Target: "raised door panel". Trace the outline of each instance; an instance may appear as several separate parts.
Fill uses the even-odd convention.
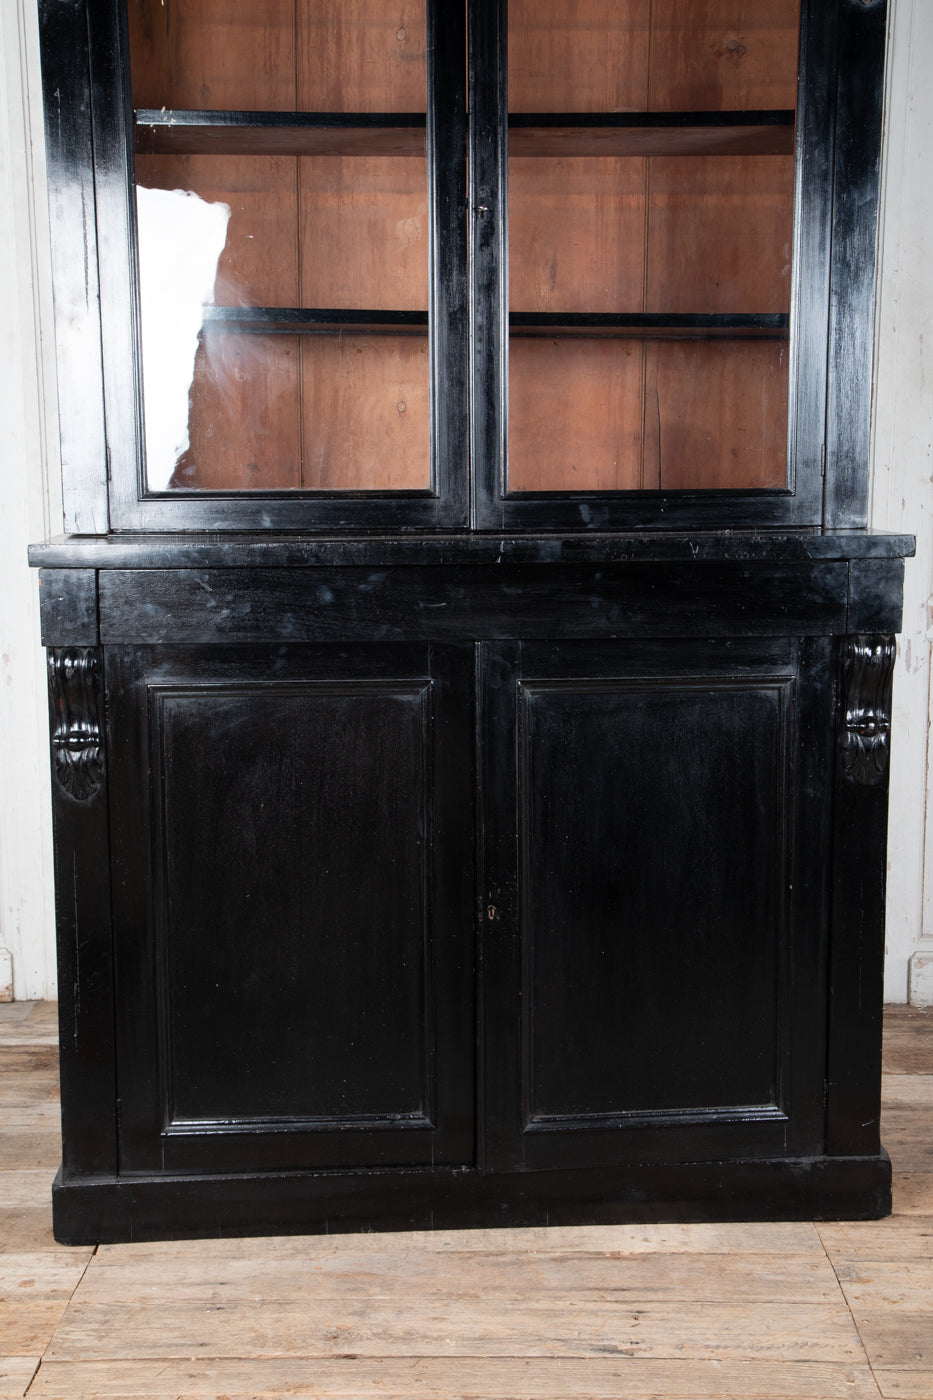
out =
[[[471,889],[458,890],[470,867],[456,856],[470,847],[468,670],[455,648],[441,659],[424,649],[373,647],[352,656],[327,648],[206,655],[137,653],[138,681],[126,653],[112,656],[114,819],[117,860],[116,928],[121,1035],[118,1083],[122,1106],[121,1171],[227,1170],[467,1163],[472,1159]],[[145,759],[151,782],[140,785],[127,744]]]
[[[485,943],[521,1013],[499,1006],[497,1024],[514,1067],[511,1089],[498,1071],[490,1092],[498,1117],[489,1145],[499,1161],[541,1167],[707,1158],[738,1151],[749,1157],[805,1154],[819,1149],[822,1132],[822,931],[826,908],[819,869],[827,807],[823,789],[831,755],[831,711],[819,688],[828,675],[824,643],[670,643],[665,649],[621,644],[521,646],[503,715],[487,729],[487,761],[515,784],[496,811]]]

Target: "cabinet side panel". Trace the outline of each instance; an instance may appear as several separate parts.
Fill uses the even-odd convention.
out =
[[[108,799],[102,721],[100,652],[95,648],[75,646],[49,651],[49,678],[58,963],[63,1157],[64,1174],[112,1174],[116,1168],[116,1113]]]
[[[882,634],[854,634],[839,641],[839,693],[833,836],[829,1046],[827,1073],[827,1148],[830,1153],[849,1155],[879,1152],[879,1132],[887,815],[892,680],[895,655],[894,637]]]

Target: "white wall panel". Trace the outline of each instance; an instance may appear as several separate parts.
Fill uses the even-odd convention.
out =
[[[46,441],[57,442],[47,431],[55,405],[47,403],[46,384],[55,388],[50,336],[50,299],[42,149],[33,150],[30,101],[39,102],[35,13],[30,1],[0,0],[0,375],[0,947],[12,954],[14,995],[18,1000],[55,996],[55,975],[47,709],[43,656],[38,644],[37,578],[26,562],[26,543],[49,531],[50,513],[45,470]]]
[[[927,0],[891,0],[890,12],[874,409],[873,526],[917,534],[918,556],[906,565],[904,622],[895,681],[889,849],[886,998],[904,1002],[908,991],[908,963],[924,928],[924,902],[925,824],[930,762],[930,601],[933,591],[933,315],[933,82],[933,5]],[[933,910],[927,907],[925,928],[933,932]]]

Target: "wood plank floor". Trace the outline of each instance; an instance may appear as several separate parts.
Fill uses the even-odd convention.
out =
[[[170,1399],[254,1400],[272,1397],[403,1397],[407,1400],[902,1400],[933,1400],[933,1013],[890,1007],[886,1018],[884,1139],[895,1166],[895,1214],[883,1222],[568,1228],[220,1241],[85,1248],[58,1248],[52,1238],[48,1188],[59,1156],[54,1005],[14,1003],[0,1006],[0,1397]]]

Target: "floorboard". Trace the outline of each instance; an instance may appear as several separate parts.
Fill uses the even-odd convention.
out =
[[[634,1360],[625,1358],[531,1359],[459,1358],[455,1365],[445,1358],[276,1360],[154,1363],[140,1362],[59,1364],[43,1362],[28,1400],[48,1400],[65,1395],[71,1400],[118,1396],[138,1400],[169,1400],[224,1396],[226,1400],[257,1400],[299,1395],[344,1400],[379,1396],[402,1400],[443,1400],[464,1396],[472,1400],[653,1400],[855,1400],[878,1400],[879,1391],[866,1367],[842,1367],[802,1361],[790,1364]]]
[[[0,1005],[0,1397],[149,1400],[304,1396],[330,1400],[462,1400],[933,1400],[933,1013],[893,1007],[886,1013],[883,1136],[895,1169],[894,1215],[878,1222],[614,1226],[285,1238],[62,1248],[52,1239],[49,1189],[59,1151],[54,1005]]]
[[[39,1368],[40,1358],[36,1357],[0,1357],[0,1400],[21,1400]]]

